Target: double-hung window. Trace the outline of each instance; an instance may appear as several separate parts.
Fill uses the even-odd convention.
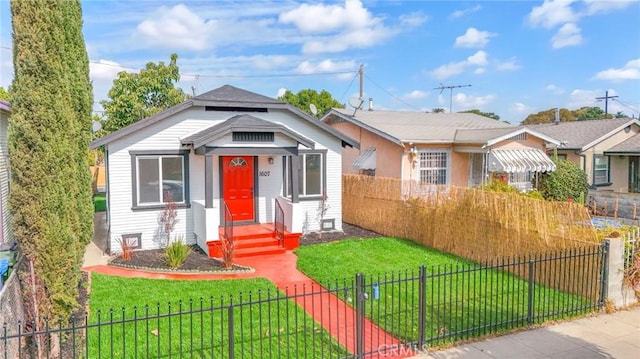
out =
[[[419,162],[420,180],[421,184],[434,185],[446,185],[448,176],[448,162],[449,152],[444,150],[431,150],[427,151],[421,151],[419,154]]]
[[[326,151],[318,152],[319,151],[307,152],[301,151],[297,157],[298,165],[298,171],[297,175],[298,183],[298,195],[302,198],[308,198],[321,197],[325,191],[326,171]],[[291,197],[292,193],[290,167],[288,161],[285,161],[285,196]],[[291,160],[296,161],[295,157]]]
[[[187,157],[186,153],[163,154],[142,153],[132,153],[133,181],[133,195],[134,207],[146,207],[161,206],[171,201],[177,204],[186,204],[188,196],[187,187]]]
[[[610,168],[609,156],[599,155],[595,155],[594,158],[593,185],[608,184],[610,181],[609,172],[610,174]]]

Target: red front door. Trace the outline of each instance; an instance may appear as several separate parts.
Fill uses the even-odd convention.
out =
[[[234,221],[252,221],[255,219],[254,198],[254,159],[250,156],[231,156],[229,157],[222,157],[223,175],[223,197],[231,212]]]

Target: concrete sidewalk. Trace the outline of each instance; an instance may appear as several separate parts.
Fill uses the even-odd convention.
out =
[[[515,358],[519,359],[534,358],[601,358],[630,359],[640,358],[640,305],[628,310],[621,310],[612,314],[601,314],[577,320],[503,336],[463,345],[444,350],[421,355],[414,357],[423,359],[428,358],[440,359],[465,358],[483,359],[494,358]]]

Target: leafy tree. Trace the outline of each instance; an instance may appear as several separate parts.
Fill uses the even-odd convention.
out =
[[[624,112],[620,111],[619,111],[614,115],[612,116],[615,118],[624,118],[628,117]]]
[[[330,93],[323,89],[319,94],[316,90],[310,89],[304,89],[295,94],[289,90],[288,90],[281,96],[278,99],[290,104],[315,117],[321,116],[332,108],[344,108],[345,106],[333,98]],[[317,108],[317,114],[315,115],[311,112],[310,107],[311,103]]]
[[[10,101],[9,100],[9,93],[2,87],[0,87],[0,100]]]
[[[582,107],[574,111],[578,121],[595,120],[605,119],[605,114],[603,110],[599,107]],[[606,118],[612,118],[613,116],[609,113]]]
[[[577,201],[585,199],[588,192],[588,180],[586,175],[577,164],[565,159],[559,159],[555,158],[556,171],[541,174],[538,178],[538,189],[542,194],[545,199],[550,200],[565,201],[571,199]]]
[[[153,115],[167,108],[181,103],[187,99],[188,95],[174,85],[180,80],[179,68],[177,64],[178,54],[172,54],[168,66],[161,61],[157,64],[150,62],[138,73],[120,72],[114,81],[113,86],[108,93],[109,100],[104,100],[100,102],[104,109],[105,120],[102,125],[106,134],[125,127],[142,119]]]
[[[432,111],[432,113],[444,113],[445,111],[445,109],[443,108],[433,108]]]
[[[539,112],[538,113],[529,115],[521,124],[524,125],[552,123],[555,121],[555,116],[556,108],[551,109]],[[559,118],[560,122],[568,122],[577,120],[576,116],[574,112],[565,108],[561,108],[559,111]]]
[[[494,119],[495,120],[500,120],[500,116],[492,112],[483,112],[478,109],[471,109],[473,110],[461,111],[461,113],[473,113],[482,116]]]
[[[88,60],[82,34],[81,6],[78,0],[64,1],[11,1],[15,77],[11,88],[12,114],[9,132],[9,144],[12,174],[12,189],[10,193],[10,205],[14,215],[14,233],[28,262],[27,271],[22,277],[30,291],[26,298],[25,308],[30,316],[29,326],[42,326],[42,317],[67,317],[76,307],[84,249],[93,232],[89,173],[87,155],[90,132],[88,126],[92,102]]]

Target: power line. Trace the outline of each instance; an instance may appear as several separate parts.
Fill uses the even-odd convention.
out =
[[[454,88],[470,87],[473,86],[469,84],[467,85],[459,85],[445,86],[441,84],[441,86],[439,87],[434,88],[434,90],[440,90],[440,92],[441,94],[444,89],[449,89],[450,91],[450,104],[449,113],[452,113],[452,92]]]
[[[619,96],[610,96],[608,95],[608,91],[609,90],[605,91],[605,96],[603,97],[596,97],[596,100],[605,100],[605,116],[604,118],[606,119],[608,115],[608,100],[617,98]]]
[[[370,76],[365,75],[366,78],[377,87],[383,91],[389,96],[397,101],[402,103],[419,111],[422,112],[422,110],[411,104],[410,104],[399,98],[390,93],[385,89],[379,85],[369,77]]]

